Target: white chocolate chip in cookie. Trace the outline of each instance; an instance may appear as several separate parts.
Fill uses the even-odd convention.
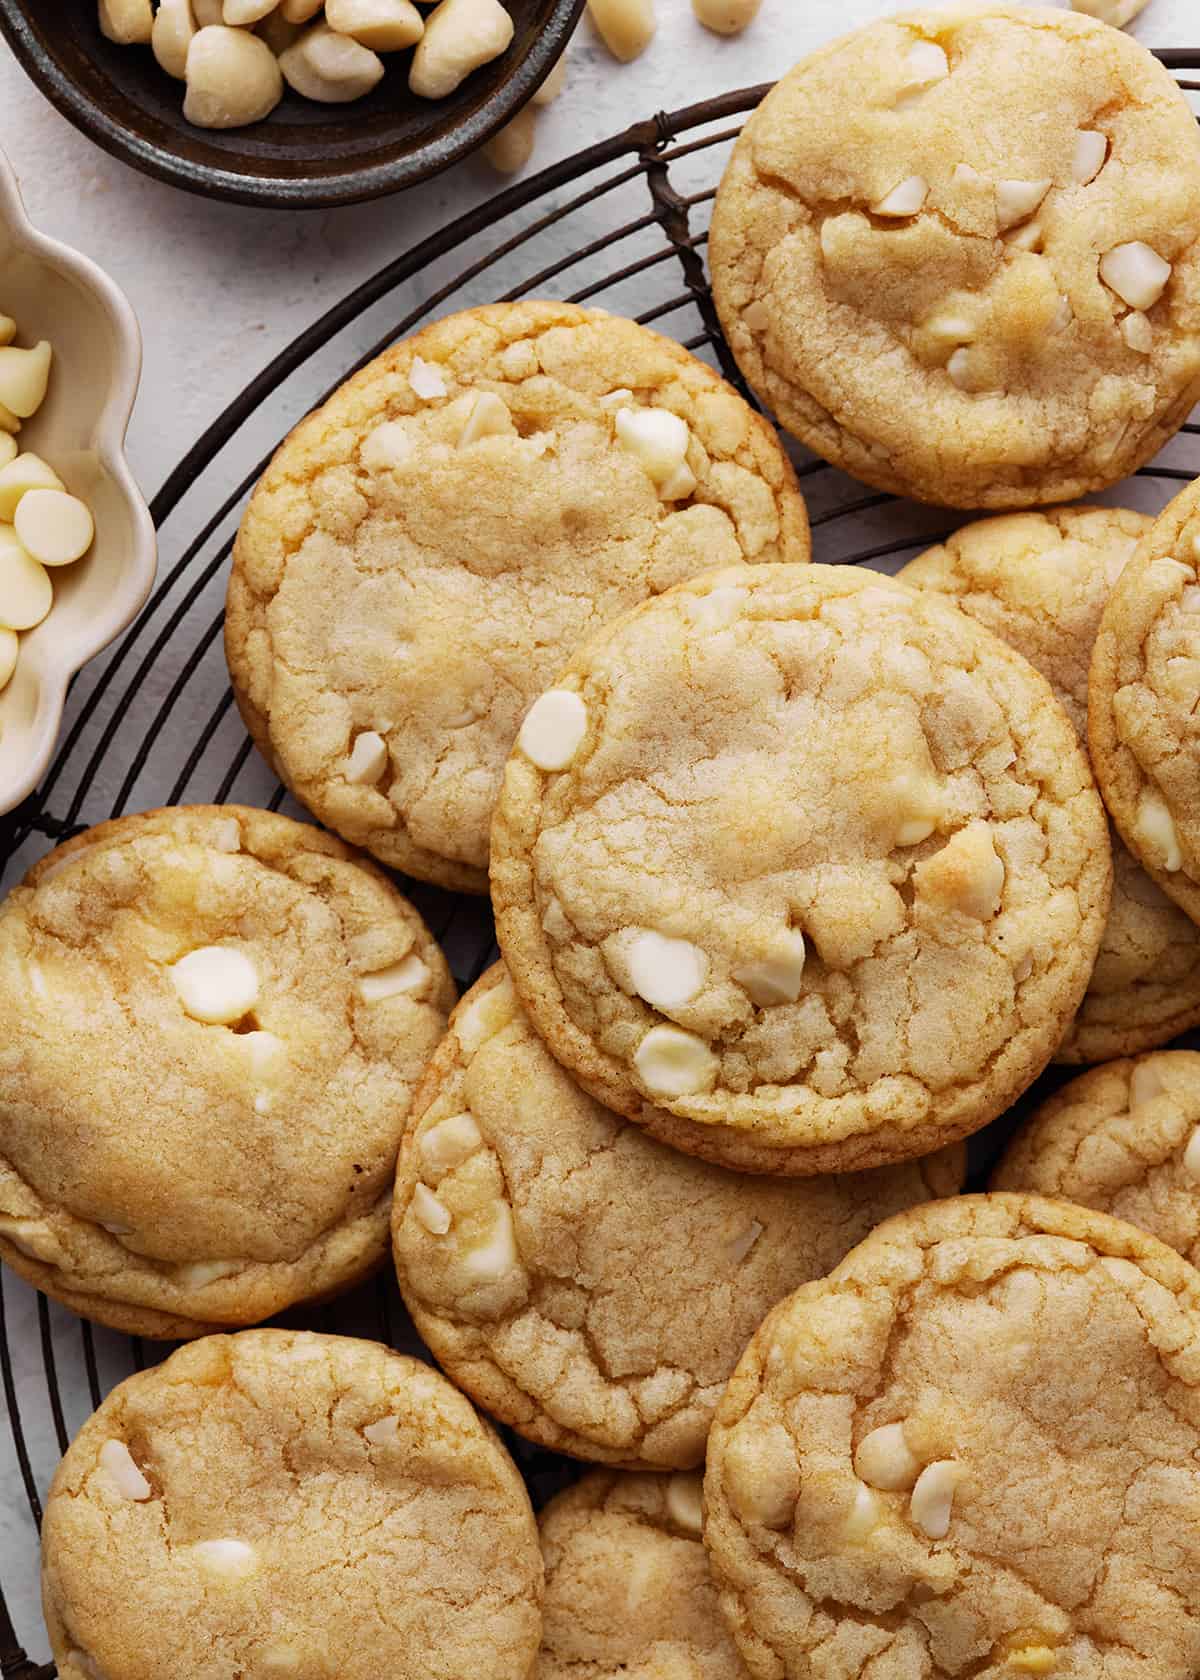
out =
[[[364,440],[359,455],[361,465],[370,472],[376,473],[394,468],[412,459],[415,454],[415,445],[409,427],[402,421],[390,421],[379,424]]]
[[[423,1182],[418,1182],[414,1189],[412,1201],[413,1213],[420,1224],[431,1234],[441,1236],[449,1232],[452,1223],[450,1210],[440,1200]]]
[[[548,772],[561,771],[569,766],[583,741],[587,727],[587,709],[581,697],[571,690],[551,689],[539,697],[527,712],[517,739],[517,745],[538,769]]]
[[[464,1052],[472,1056],[487,1039],[503,1028],[512,1019],[516,1007],[515,996],[511,983],[506,982],[486,990],[456,1014],[454,1029]]]
[[[1005,866],[996,851],[990,824],[977,819],[958,832],[936,853],[916,866],[913,877],[917,898],[939,909],[956,911],[981,921],[989,920],[998,910],[1005,878]]]
[[[915,216],[922,208],[927,198],[929,189],[928,182],[920,175],[912,175],[899,182],[871,207],[873,214],[889,218],[904,218]]]
[[[1122,319],[1121,328],[1122,337],[1128,348],[1140,354],[1149,354],[1153,351],[1154,338],[1152,325],[1147,316],[1139,311],[1133,311]]]
[[[656,1009],[667,1010],[680,1007],[690,1002],[702,990],[708,971],[708,960],[704,952],[688,941],[669,937],[647,929],[635,930],[628,952],[628,964],[635,992]]]
[[[241,850],[242,838],[240,825],[236,817],[221,820],[215,825],[209,842],[214,850],[227,854],[236,854]]]
[[[701,1477],[695,1474],[679,1473],[670,1477],[667,1485],[666,1500],[668,1515],[678,1526],[693,1534],[700,1534],[703,1526],[702,1485]]]
[[[375,731],[367,730],[356,735],[351,751],[346,759],[344,772],[347,782],[356,785],[373,785],[380,780],[389,763],[389,752],[387,744],[382,735]]]
[[[1130,1081],[1130,1105],[1132,1109],[1140,1108],[1164,1095],[1167,1089],[1163,1081],[1157,1064],[1153,1062],[1140,1062],[1135,1065]]]
[[[1200,1182],[1200,1125],[1192,1131],[1183,1158],[1183,1166],[1188,1175],[1196,1182]]]
[[[100,1449],[98,1457],[99,1465],[109,1477],[122,1498],[134,1502],[144,1502],[152,1497],[151,1485],[137,1465],[125,1443],[115,1438],[106,1441]]]
[[[961,390],[969,392],[974,388],[971,372],[971,359],[967,349],[960,347],[953,352],[947,363],[947,372],[952,382]]]
[[[215,1260],[186,1263],[173,1268],[174,1280],[180,1288],[191,1291],[203,1288],[243,1270],[243,1263],[235,1260]]]
[[[398,1443],[399,1421],[395,1415],[390,1414],[366,1426],[363,1430],[364,1439],[373,1445],[390,1445]]]
[[[1071,177],[1077,183],[1083,185],[1090,183],[1097,176],[1107,160],[1109,145],[1108,137],[1100,131],[1081,129],[1077,132],[1071,160]]]
[[[949,63],[945,50],[936,42],[921,39],[914,43],[905,58],[900,91],[903,97],[910,97],[945,79],[949,74]]]
[[[642,1040],[634,1058],[634,1066],[651,1094],[672,1097],[693,1094],[711,1088],[718,1071],[718,1061],[706,1042],[694,1034],[672,1027],[659,1026],[651,1029]]]
[[[430,971],[427,965],[413,952],[398,961],[377,971],[360,975],[356,983],[358,994],[364,1003],[372,1004],[400,994],[410,994],[419,990],[430,979]]]
[[[913,1489],[910,1505],[912,1520],[931,1540],[944,1539],[949,1531],[955,1494],[964,1474],[962,1467],[954,1461],[944,1460],[929,1464],[921,1473]]]
[[[416,395],[425,401],[447,396],[447,388],[444,376],[439,366],[429,362],[418,356],[414,356],[408,374],[408,383]]]
[[[864,1543],[879,1525],[883,1512],[880,1501],[871,1488],[860,1483],[855,1492],[854,1498],[843,1525],[843,1538],[851,1545]]]
[[[616,436],[625,449],[635,456],[656,487],[664,494],[685,465],[690,432],[687,422],[668,410],[656,408],[641,409],[623,408],[617,411],[615,418]]]
[[[183,957],[167,970],[186,1012],[195,1019],[206,1024],[230,1024],[243,1018],[257,1003],[260,991],[258,974],[251,960],[240,951],[225,946],[208,946],[196,950]]]
[[[725,1246],[725,1251],[735,1265],[739,1265],[748,1255],[764,1232],[765,1228],[758,1220],[752,1220],[747,1228]]]
[[[275,1033],[260,1030],[239,1035],[238,1041],[248,1056],[251,1074],[257,1079],[269,1079],[281,1072],[286,1056],[286,1048],[283,1040]]]
[[[1134,310],[1150,309],[1160,298],[1172,273],[1172,266],[1147,244],[1141,241],[1132,241],[1113,247],[1100,259],[1099,274],[1104,283]]]
[[[461,1258],[463,1268],[468,1277],[478,1282],[497,1282],[519,1264],[511,1211],[506,1203],[497,1202],[494,1207],[490,1233],[486,1238],[464,1249]]]
[[[726,1449],[725,1470],[728,1496],[734,1509],[743,1521],[780,1531],[790,1524],[800,1491],[800,1474],[793,1443],[787,1430],[780,1422],[771,1422],[762,1428],[747,1422],[734,1431]]]
[[[909,847],[917,845],[934,833],[944,807],[939,787],[927,775],[918,771],[904,770],[894,776],[889,784],[886,803],[890,815],[894,817],[893,844],[897,847]]]
[[[784,1003],[793,1003],[799,997],[806,958],[806,946],[803,934],[798,930],[787,930],[774,955],[734,968],[732,977],[745,991],[756,1006],[765,1008]]]
[[[734,622],[739,615],[747,599],[746,591],[727,585],[720,585],[701,595],[689,597],[686,602],[686,609],[693,622],[706,628],[717,629],[726,627]]]
[[[458,441],[459,447],[463,448],[485,437],[515,434],[515,428],[510,411],[501,397],[493,391],[482,391],[475,396]]]
[[[185,1550],[205,1573],[221,1581],[234,1581],[246,1579],[256,1573],[258,1566],[257,1552],[250,1544],[236,1538],[218,1538],[196,1543]]]
[[[1021,1673],[1043,1676],[1052,1673],[1057,1665],[1058,1659],[1056,1651],[1047,1645],[1039,1644],[1031,1644],[1013,1649],[1007,1657],[1007,1665]]]
[[[1052,183],[1048,178],[1039,180],[1002,179],[996,182],[996,207],[998,227],[1003,230],[1025,221],[1037,210],[1046,196]]]
[[[472,1114],[464,1112],[441,1121],[421,1134],[418,1147],[422,1163],[432,1176],[438,1177],[458,1167],[473,1155],[483,1144],[483,1137]]]
[[[863,1482],[874,1488],[885,1491],[906,1491],[914,1487],[923,1466],[907,1444],[902,1423],[896,1422],[873,1429],[860,1442],[854,1456],[855,1470]]]
[[[1166,803],[1154,789],[1146,788],[1139,801],[1135,824],[1136,837],[1152,863],[1170,873],[1181,870],[1183,858],[1176,826]]]

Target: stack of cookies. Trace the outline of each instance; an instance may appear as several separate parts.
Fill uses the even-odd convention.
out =
[[[1,1254],[29,1280],[95,1321],[188,1345],[113,1391],[67,1452],[46,1508],[46,1618],[63,1680],[379,1680],[936,1680],[1192,1680],[1200,1653],[1200,1055],[1162,1048],[1200,1015],[1200,490],[1188,489],[1156,522],[1117,507],[1037,508],[1114,483],[1172,434],[1200,392],[1200,136],[1171,78],[1134,43],[1089,18],[992,4],[904,14],[834,43],[786,77],[747,126],[719,193],[711,244],[715,300],[746,382],[792,433],[872,484],[998,516],[970,522],[895,578],[811,561],[806,510],[777,434],[737,391],[674,344],[631,322],[557,303],[498,304],[445,319],[371,363],[286,440],[246,510],[230,580],[226,644],[235,693],[255,742],[323,829],[237,806],[122,817],[58,848],[0,908]],[[410,1317],[444,1374],[368,1341],[246,1325],[347,1288],[390,1248]],[[457,1004],[441,952],[386,870],[492,898],[501,957]],[[1012,1137],[987,1193],[966,1196],[966,1140],[1011,1108],[1050,1063],[1092,1064]],[[535,1519],[521,1478],[483,1415],[594,1468]]]

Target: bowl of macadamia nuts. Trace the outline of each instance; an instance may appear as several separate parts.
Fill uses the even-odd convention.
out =
[[[157,568],[154,525],[124,456],[124,440],[142,366],[140,335],[131,307],[117,287],[88,259],[36,231],[27,219],[11,167],[0,154],[0,814],[15,808],[38,785],[54,753],[70,678],[129,625],[149,594]]]
[[[71,121],[104,149],[155,177],[199,193],[245,203],[293,208],[324,207],[374,198],[426,179],[483,145],[525,108],[552,74],[583,9],[584,0],[304,0],[54,0],[0,0],[0,27],[28,74]]]

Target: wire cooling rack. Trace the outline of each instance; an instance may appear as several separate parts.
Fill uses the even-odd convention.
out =
[[[63,744],[40,789],[0,823],[0,883],[11,881],[52,843],[121,812],[177,803],[237,801],[300,814],[247,739],[232,701],[221,646],[225,574],[241,507],[285,429],[365,362],[433,316],[495,299],[504,273],[504,297],[543,296],[585,302],[656,325],[745,389],[719,328],[703,263],[709,210],[731,145],[767,84],[644,121],[509,189],[391,263],[333,307],[253,379],[173,470],[151,504],[164,562],[161,583],[129,633],[75,681]],[[48,1480],[73,1434],[113,1384],[171,1350],[92,1327],[0,1271],[0,1368],[16,1465],[0,1496],[0,1542],[28,1541],[28,1569],[0,1583],[0,1676],[50,1680],[56,1670],[28,1658],[20,1642],[36,1639],[36,1533]],[[798,449],[795,455],[813,526],[815,559],[894,568],[962,521],[865,488]],[[486,903],[406,881],[403,885],[440,940],[461,987],[471,984],[494,957],[492,923]],[[373,1337],[409,1351],[422,1351],[389,1275],[322,1309],[285,1314],[282,1322]],[[1105,499],[1153,512],[1200,472],[1199,426],[1190,423],[1158,460]],[[565,1460],[508,1436],[538,1504],[572,1475]],[[1158,52],[1188,93],[1200,92],[1200,49]]]

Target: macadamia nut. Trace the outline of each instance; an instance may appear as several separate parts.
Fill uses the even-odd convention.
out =
[[[514,31],[512,18],[498,0],[442,0],[426,20],[425,32],[415,51],[409,78],[409,89],[418,97],[434,99],[443,98],[454,92],[468,74],[501,55],[510,45]]]
[[[220,129],[236,127],[257,121],[269,114],[282,97],[283,83],[279,62],[264,41],[247,31],[221,25],[203,28],[193,38],[187,52],[185,74],[187,90],[183,115],[198,127]]]

